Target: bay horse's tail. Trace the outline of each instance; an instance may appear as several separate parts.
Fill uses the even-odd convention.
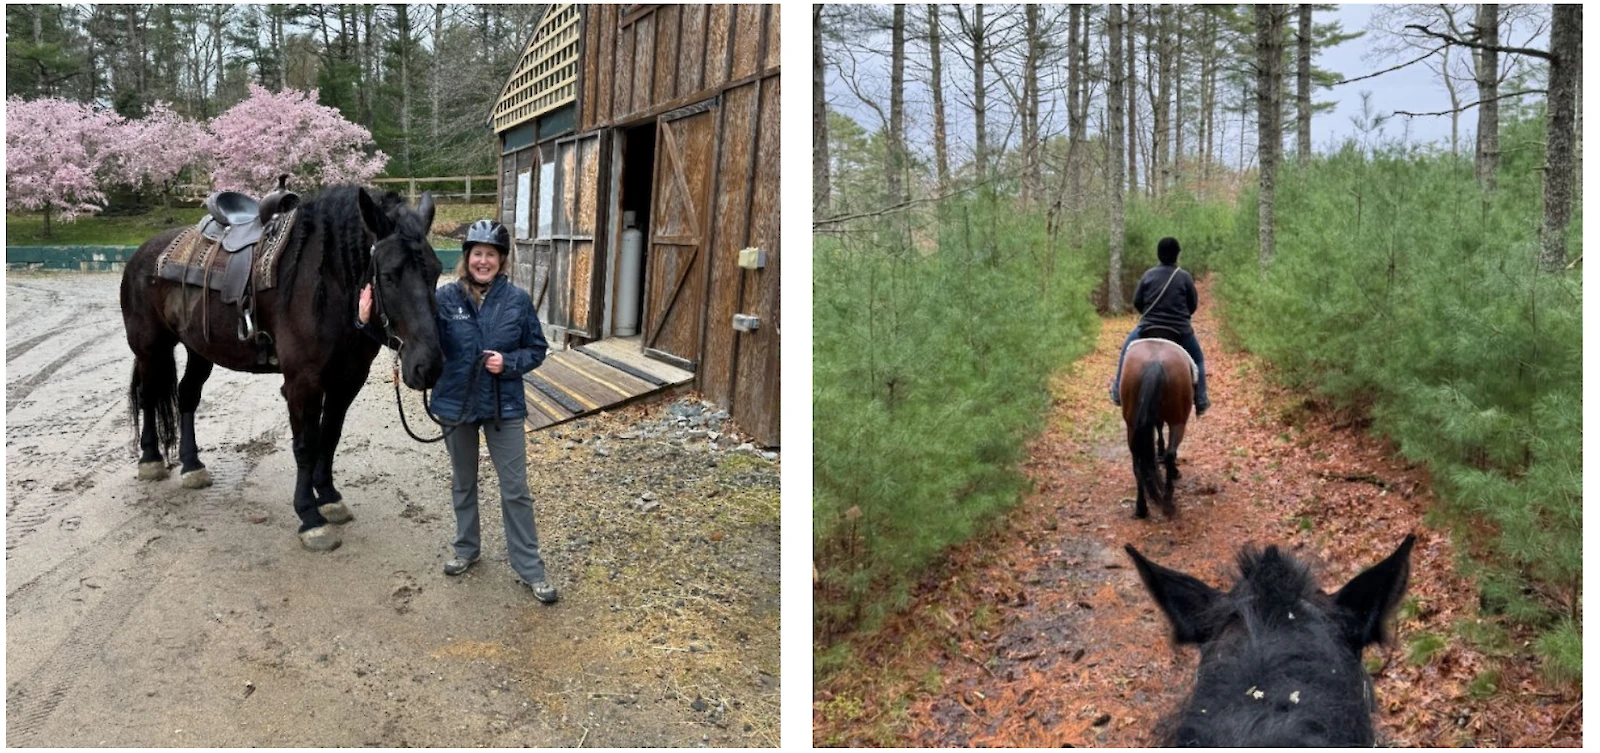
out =
[[[136,358],[129,387],[129,417],[136,439],[141,436],[141,421],[145,409],[149,409],[153,416],[157,440],[164,458],[172,458],[178,435],[178,379],[175,359],[171,350],[143,358]]]
[[[1161,425],[1161,403],[1167,380],[1165,368],[1158,359],[1152,359],[1143,366],[1140,376],[1133,431],[1130,436],[1130,450],[1134,461],[1136,480],[1151,500],[1161,504],[1164,497],[1164,490],[1160,482],[1158,464],[1157,433]]]

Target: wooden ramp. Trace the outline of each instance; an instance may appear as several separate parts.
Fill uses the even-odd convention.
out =
[[[643,356],[639,349],[639,338],[612,338],[569,349],[552,352],[538,368],[524,376],[524,388],[530,410],[526,422],[529,430],[537,430],[671,389],[691,381],[695,374]]]

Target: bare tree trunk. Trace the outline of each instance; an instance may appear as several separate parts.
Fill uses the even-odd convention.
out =
[[[1264,268],[1274,256],[1274,197],[1276,170],[1282,145],[1281,129],[1282,45],[1282,26],[1285,13],[1281,6],[1258,5],[1254,7],[1258,74],[1257,108],[1258,112],[1259,208],[1259,263]]]
[[[893,5],[891,32],[891,69],[889,130],[886,147],[886,170],[888,200],[889,206],[897,206],[905,200],[904,180],[906,172],[906,162],[904,140],[905,27],[905,4]]]
[[[1038,115],[1039,109],[1038,66],[1040,42],[1038,24],[1038,4],[1024,5],[1026,51],[1024,59],[1022,117],[1022,144],[1023,172],[1021,184],[1021,202],[1025,207],[1031,205],[1038,193],[1039,170]]]
[[[975,4],[974,21],[971,30],[973,53],[975,141],[975,158],[977,178],[980,184],[987,180],[988,155],[986,121],[986,92],[984,71],[986,58],[984,43],[984,4]]]
[[[813,220],[827,219],[831,214],[830,201],[830,163],[828,137],[827,111],[824,92],[824,82],[825,72],[822,45],[822,15],[825,5],[817,4],[812,7],[813,75],[812,99],[813,121]]]
[[[1185,138],[1184,129],[1187,122],[1184,97],[1185,82],[1184,75],[1184,37],[1185,7],[1180,5],[1176,7],[1171,50],[1175,72],[1174,71],[1174,145],[1171,178],[1174,185],[1182,185]]]
[[[408,176],[416,176],[416,170],[412,157],[412,119],[409,77],[412,37],[412,32],[409,17],[409,6],[402,4],[395,4],[395,28],[398,44],[398,54],[400,66],[401,124],[403,153],[402,158]]]
[[[939,192],[941,196],[948,192],[950,183],[950,174],[947,141],[946,120],[944,97],[942,82],[942,56],[940,36],[940,6],[936,4],[928,4],[929,41],[931,54],[931,70],[934,124],[934,143]]]
[[[1162,5],[1155,11],[1157,15],[1155,54],[1156,61],[1157,91],[1153,136],[1152,191],[1158,197],[1164,194],[1171,170],[1171,157],[1169,153],[1172,143],[1173,56],[1170,41],[1172,21],[1172,5]]]
[[[1311,91],[1312,11],[1314,7],[1310,4],[1301,4],[1297,7],[1299,12],[1297,42],[1297,157],[1299,164],[1305,165],[1309,163],[1311,155],[1311,124],[1312,114]]]
[[[1071,205],[1075,213],[1080,210],[1081,178],[1079,165],[1081,144],[1084,137],[1084,119],[1080,113],[1080,97],[1079,90],[1086,72],[1079,59],[1080,32],[1083,37],[1087,36],[1087,24],[1081,11],[1088,6],[1069,5],[1068,52],[1068,100],[1069,142],[1065,169],[1070,190]]]
[[[1123,122],[1124,84],[1122,40],[1123,32],[1122,7],[1114,2],[1108,6],[1109,16],[1107,24],[1109,40],[1108,61],[1110,70],[1107,96],[1108,112],[1107,120],[1109,133],[1106,140],[1110,151],[1106,175],[1110,196],[1109,260],[1107,284],[1107,310],[1118,314],[1125,309],[1122,291],[1122,260],[1124,240],[1124,216],[1122,183],[1123,165],[1123,135],[1121,131]]]
[[[1200,11],[1205,14],[1205,36],[1207,43],[1201,49],[1201,123],[1202,129],[1200,150],[1202,178],[1205,182],[1210,180],[1212,163],[1215,157],[1216,125],[1215,67],[1216,51],[1216,18],[1208,8]]]
[[[1476,69],[1479,100],[1475,158],[1476,176],[1483,190],[1492,194],[1497,188],[1498,137],[1498,91],[1499,59],[1497,50],[1487,49],[1476,52],[1477,64]],[[1498,45],[1498,31],[1499,21],[1498,4],[1484,4],[1479,6],[1475,25],[1481,41],[1487,45]]]
[[[1553,5],[1550,32],[1551,55],[1547,125],[1547,159],[1544,180],[1544,221],[1541,234],[1540,267],[1547,272],[1561,272],[1567,264],[1567,227],[1570,219],[1576,171],[1575,159],[1577,80],[1582,58],[1581,5]]]
[[[443,66],[444,57],[440,42],[443,31],[443,19],[445,7],[444,3],[436,3],[434,7],[434,19],[432,41],[433,62],[430,80],[430,110],[431,114],[430,135],[430,146],[436,149],[439,145],[439,132]]]
[[[1137,32],[1136,17],[1138,5],[1129,3],[1123,37],[1126,48],[1126,66],[1125,76],[1127,104],[1127,190],[1130,195],[1138,189],[1138,146],[1137,101],[1138,81],[1134,38]]]

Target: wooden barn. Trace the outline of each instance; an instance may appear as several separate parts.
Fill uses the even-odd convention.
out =
[[[491,115],[501,151],[499,194],[501,220],[514,234],[513,279],[532,293],[552,344],[552,356],[529,383],[530,404],[546,414],[532,423],[551,423],[685,381],[730,413],[737,425],[769,447],[779,442],[780,29],[778,5],[588,5],[552,4],[541,15]]]

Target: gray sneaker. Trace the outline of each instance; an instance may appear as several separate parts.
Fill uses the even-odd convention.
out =
[[[552,604],[559,600],[559,596],[557,590],[547,581],[543,580],[535,582],[530,582],[519,578],[518,582],[532,591],[535,598],[545,604]]]
[[[478,561],[478,557],[468,559],[458,556],[454,556],[444,565],[443,572],[448,576],[456,576],[465,572]]]

